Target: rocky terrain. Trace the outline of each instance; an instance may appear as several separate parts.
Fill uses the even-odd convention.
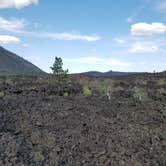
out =
[[[109,79],[89,78],[81,77],[73,78],[73,82],[71,86],[66,88],[64,87],[59,88],[48,84],[48,80],[44,78],[23,78],[19,77],[15,78],[0,77],[0,166],[166,166],[166,79],[165,75],[161,76],[142,76],[116,77]],[[92,96],[87,97],[82,94],[82,86],[88,86],[93,91]],[[64,97],[64,92],[68,92],[70,96]],[[105,94],[106,85],[108,88]]]

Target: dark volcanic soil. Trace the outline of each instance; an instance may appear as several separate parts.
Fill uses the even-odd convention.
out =
[[[1,77],[0,114],[0,166],[166,166],[166,84],[163,82],[158,83],[159,77],[143,77],[139,78],[135,77],[131,78],[115,78],[115,84],[113,90],[110,92],[111,100],[108,100],[106,96],[101,96],[96,92],[90,97],[84,97],[79,88],[70,89],[70,95],[67,97],[63,97],[63,93],[58,91],[56,87],[49,87],[45,82],[35,78],[14,79],[6,80]],[[133,90],[135,87],[145,89],[144,93],[135,95]],[[142,98],[137,98],[140,94]]]

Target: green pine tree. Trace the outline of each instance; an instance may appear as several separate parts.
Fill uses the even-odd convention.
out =
[[[55,57],[55,59],[54,63],[52,67],[50,67],[52,71],[52,81],[53,81],[59,84],[66,84],[68,81],[68,68],[67,70],[63,70],[63,63],[61,58],[59,57]]]

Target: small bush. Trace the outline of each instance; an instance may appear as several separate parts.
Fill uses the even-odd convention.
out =
[[[158,85],[166,85],[166,79],[159,79],[158,81]]]
[[[83,91],[83,95],[87,97],[92,95],[92,91],[88,88],[84,88]]]
[[[134,98],[139,100],[142,101],[143,101],[147,100],[148,96],[146,90],[142,88],[134,87],[134,92],[133,96]]]
[[[68,91],[67,93],[66,91],[63,96],[66,97],[70,96],[69,95]]]
[[[102,79],[98,81],[96,86],[98,91],[99,91],[101,95],[105,95],[110,91],[113,89],[114,83],[112,79]]]
[[[0,90],[0,98],[4,97],[4,92],[1,92]]]

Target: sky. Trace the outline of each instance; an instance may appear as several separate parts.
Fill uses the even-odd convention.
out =
[[[103,72],[111,70],[116,71],[149,72],[166,70],[166,0],[81,0],[54,0],[50,1],[46,0],[0,0],[0,45],[26,59],[39,67],[46,72],[51,72],[50,67],[53,63],[56,56],[63,58],[64,69],[68,68],[70,73],[76,73],[88,71],[99,71]]]

